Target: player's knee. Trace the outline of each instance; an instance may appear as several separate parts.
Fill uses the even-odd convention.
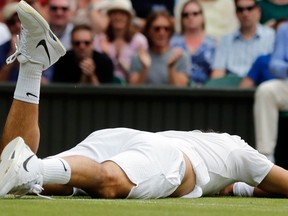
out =
[[[97,186],[91,190],[89,194],[93,197],[96,198],[105,198],[109,199],[120,198],[126,198],[128,195],[133,185],[129,180],[123,173],[123,171],[119,172],[119,170],[112,167],[108,165],[109,166],[103,166],[103,169],[101,173],[101,180]]]

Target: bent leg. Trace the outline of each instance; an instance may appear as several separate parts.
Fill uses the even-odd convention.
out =
[[[287,197],[288,197],[288,171],[276,165],[274,165],[271,170],[261,183],[258,185],[258,189],[259,188],[266,192],[270,194],[281,195]]]
[[[129,179],[122,169],[115,163],[111,161],[107,161],[102,163],[98,163],[95,161],[86,157],[80,156],[71,156],[62,158],[70,165],[71,171],[71,177],[67,185],[44,185],[45,190],[44,193],[48,195],[71,195],[73,191],[72,190],[73,187],[79,188],[83,190],[88,193],[91,197],[98,198],[126,198],[134,185]]]
[[[38,125],[38,104],[29,103],[17,100],[14,99],[11,106],[5,125],[3,131],[3,136],[1,142],[0,151],[2,151],[7,144],[17,136],[21,136],[24,140],[26,144],[30,147],[33,152],[36,152],[38,148],[40,137],[40,133]]]

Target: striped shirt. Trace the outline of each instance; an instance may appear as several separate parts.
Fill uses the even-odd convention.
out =
[[[255,36],[249,40],[244,39],[241,34],[239,30],[224,36],[222,38],[218,47],[216,50],[215,58],[211,68],[216,69],[226,70],[226,73],[231,73],[243,77],[245,76],[258,56],[270,54],[272,52],[275,38],[275,34],[274,30],[268,27],[258,24]]]

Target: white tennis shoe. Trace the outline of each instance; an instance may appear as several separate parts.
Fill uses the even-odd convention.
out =
[[[31,150],[24,142],[24,141],[21,137],[17,137],[8,144],[4,149],[1,155],[0,162],[0,196],[1,198],[8,194],[12,194],[16,196],[22,196],[28,193],[34,193],[39,195],[43,190],[42,186],[43,182],[42,167],[42,162]]]
[[[24,1],[22,0],[17,4],[17,13],[21,22],[21,29],[20,36],[17,36],[16,48],[16,52],[6,59],[7,64],[14,62],[16,57],[20,63],[24,63],[29,61],[43,65],[43,70],[45,70],[53,64],[62,56],[66,53],[66,51],[59,39],[54,35],[45,19],[32,7]]]

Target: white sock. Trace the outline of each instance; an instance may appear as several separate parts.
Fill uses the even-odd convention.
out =
[[[14,98],[21,101],[37,104],[39,104],[40,95],[40,91],[41,79],[43,67],[41,64],[38,64],[30,62],[25,62],[27,63],[21,63],[20,66],[19,74],[14,94]]]
[[[41,160],[43,161],[43,185],[48,184],[67,184],[69,181],[71,177],[71,170],[70,166],[64,159],[58,158],[52,158],[50,159],[45,159]]]

